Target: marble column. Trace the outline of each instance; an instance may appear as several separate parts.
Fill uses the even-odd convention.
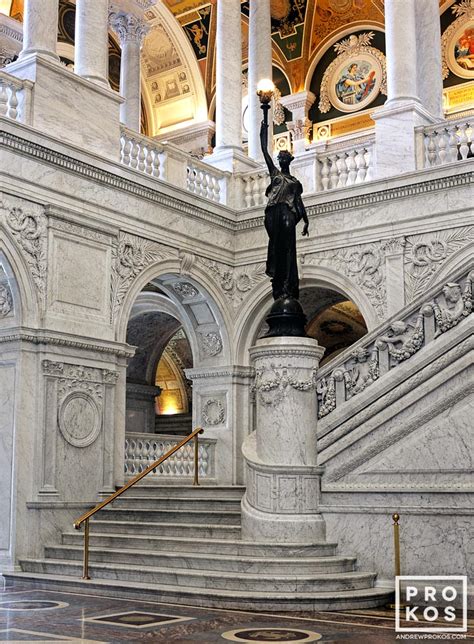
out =
[[[319,363],[324,351],[313,338],[275,337],[261,339],[249,350],[256,374],[253,388],[256,407],[256,430],[245,439],[243,446],[243,454],[246,466],[247,489],[242,502],[242,539],[246,541],[264,541],[278,543],[314,543],[325,539],[325,523],[319,511],[320,481],[323,469],[317,466],[317,451],[316,428],[317,417],[316,376]]]
[[[149,29],[144,20],[139,16],[122,12],[117,12],[110,15],[110,24],[120,39],[121,47],[120,93],[124,100],[120,109],[120,120],[127,128],[140,132],[141,97],[141,76],[140,55],[142,43]]]
[[[36,0],[25,0],[24,11],[23,48],[18,58],[22,59],[33,54],[38,54],[56,61],[60,60],[56,53],[58,22],[58,12],[59,0],[42,0],[41,3]]]
[[[108,0],[76,0],[75,42],[75,72],[80,76],[108,87],[108,8],[109,4]]]
[[[216,152],[227,149],[242,150],[242,51],[241,28],[241,13],[239,0],[218,0],[217,5],[216,67]]]
[[[416,170],[423,155],[423,136],[417,133],[417,128],[439,121],[442,117],[442,108],[441,43],[440,38],[439,9],[437,0],[427,0],[421,3],[416,0],[385,0],[385,21],[387,73],[387,93],[388,99],[383,108],[372,115],[376,125],[375,129],[376,139],[374,168],[376,178],[382,178]]]
[[[262,118],[262,113],[258,96],[256,94],[258,82],[263,79],[272,79],[272,51],[271,28],[270,0],[250,0],[249,27],[249,52],[248,75],[248,94],[249,98],[248,107],[248,153],[251,158],[263,162],[263,157],[260,147],[260,125]],[[270,119],[268,138],[270,148],[272,147],[273,133],[273,127]]]
[[[294,156],[297,156],[305,152],[305,149],[308,144],[308,133],[312,124],[308,116],[311,107],[316,99],[316,96],[310,91],[303,91],[285,96],[280,99],[281,104],[292,113],[292,121],[287,123],[288,130],[290,131],[292,138]]]

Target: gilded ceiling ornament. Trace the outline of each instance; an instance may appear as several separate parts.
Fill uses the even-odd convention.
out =
[[[319,108],[322,113],[328,112],[332,106],[342,112],[354,112],[364,108],[374,101],[379,93],[386,95],[387,91],[386,82],[386,60],[383,53],[370,45],[374,35],[373,31],[358,36],[353,34],[333,46],[338,55],[325,71],[321,82]]]

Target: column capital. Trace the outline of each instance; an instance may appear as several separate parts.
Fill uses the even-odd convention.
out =
[[[303,112],[306,117],[309,110],[315,101],[316,97],[314,93],[308,90],[300,91],[300,92],[280,97],[280,103],[287,109],[292,112],[299,110]]]
[[[130,41],[138,42],[141,46],[145,37],[151,29],[143,18],[132,13],[128,13],[121,11],[114,11],[109,14],[109,23],[112,29],[115,31],[119,38],[122,46],[125,42]]]

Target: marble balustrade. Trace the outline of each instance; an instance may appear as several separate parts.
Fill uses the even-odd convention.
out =
[[[141,472],[180,442],[182,436],[162,435],[152,435],[145,433],[127,433],[125,439],[125,453],[124,472],[126,478],[131,478]],[[147,479],[153,480],[157,478],[189,478],[194,476],[194,443],[191,441],[168,459],[155,471],[149,474]],[[198,451],[199,477],[205,479],[212,479],[215,475],[215,447],[217,439],[200,437]]]
[[[418,136],[420,136],[422,141],[424,153],[419,163],[420,168],[439,166],[474,157],[473,137],[474,121],[474,116],[470,116],[444,121],[435,125],[418,128]]]
[[[31,81],[25,80],[21,80],[0,70],[0,116],[2,116],[29,125],[31,120],[32,90],[34,85]]]
[[[435,288],[424,294],[382,325],[375,329],[342,353],[325,368],[320,370],[316,386],[318,402],[318,419],[325,417],[349,400],[372,385],[381,377],[415,354],[438,337],[458,324],[472,313],[474,306],[473,293],[474,271],[469,270],[446,283],[438,284]]]

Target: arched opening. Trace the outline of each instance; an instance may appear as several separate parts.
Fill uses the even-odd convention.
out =
[[[363,337],[368,331],[365,319],[356,304],[345,295],[333,289],[321,286],[308,286],[301,289],[300,294],[300,302],[307,318],[306,331],[309,336],[317,340],[320,346],[325,347],[325,353],[320,363],[321,367]],[[268,329],[266,322],[262,320],[257,337],[263,337]]]

